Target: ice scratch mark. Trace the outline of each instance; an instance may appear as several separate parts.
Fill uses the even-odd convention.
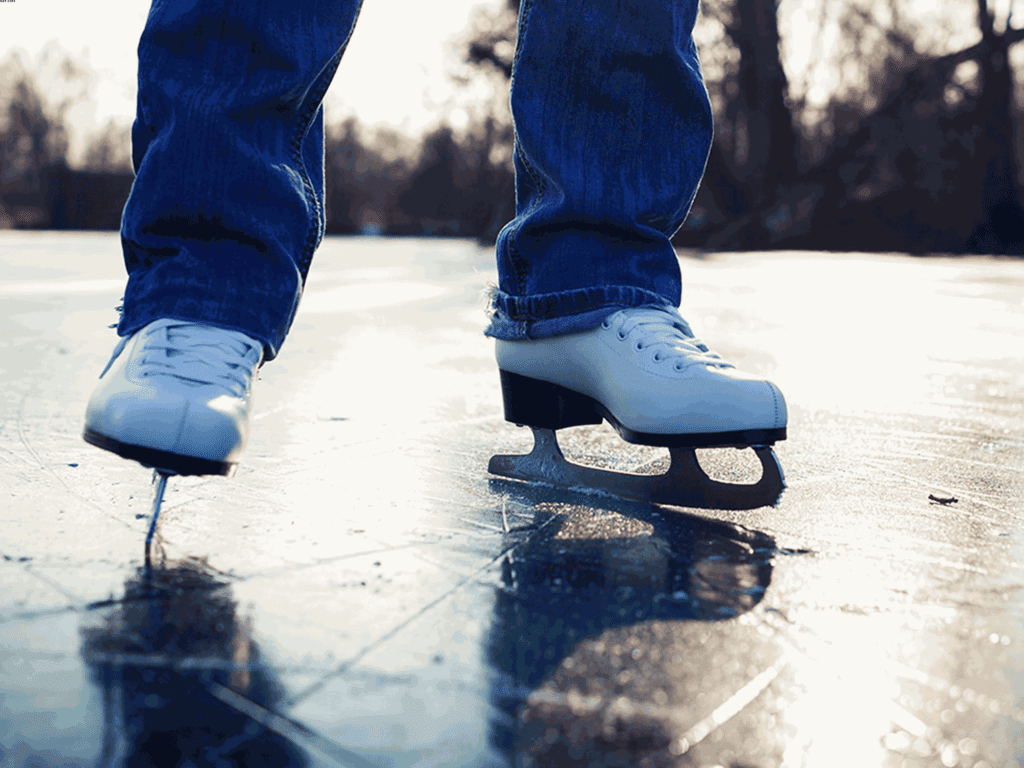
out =
[[[1013,703],[964,688],[950,683],[944,679],[891,660],[888,664],[888,668],[893,674],[913,681],[929,688],[939,693],[944,693],[955,699],[962,699],[977,710],[986,711],[992,714],[1003,714],[1017,722],[1024,724],[1024,713],[1014,708]]]
[[[778,677],[780,670],[772,665],[752,679],[709,715],[694,725],[678,740],[671,745],[670,750],[674,755],[682,755],[736,715],[759,695]]]
[[[931,688],[936,691],[943,692],[947,691],[951,685],[943,679],[894,661],[889,660],[888,664],[890,671],[895,674]]]
[[[1024,725],[1024,712],[1015,709],[1012,704],[977,692],[967,696],[967,689],[962,690],[942,678],[924,672],[891,659],[885,659],[880,662],[883,668],[895,677],[907,679],[940,693],[946,693],[954,699],[962,695],[978,710],[994,714],[1002,714]],[[798,628],[803,644],[786,631],[786,627],[779,626],[777,617],[767,613],[764,616],[764,625],[773,631],[775,639],[787,647],[795,654],[810,659],[820,659],[834,645],[832,641],[822,637],[807,626]],[[916,737],[926,737],[928,727],[926,723],[895,701],[880,695],[878,704],[892,723]],[[842,681],[842,675],[834,671],[828,675]]]
[[[212,683],[209,688],[211,694],[227,705],[295,744],[332,760],[335,764],[349,768],[377,768],[376,764],[315,732],[299,723],[272,712],[229,688],[218,683]]]
[[[462,589],[467,585],[475,583],[479,575],[492,567],[496,563],[506,558],[509,554],[523,545],[524,541],[511,545],[472,573],[462,578],[452,587],[382,635],[368,644],[353,656],[340,664],[320,679],[294,695],[284,702],[285,707],[292,707],[323,689],[330,680],[341,676],[372,651],[387,642],[420,617],[424,615]],[[552,522],[556,518],[552,518],[537,530],[539,530]]]
[[[0,449],[9,454],[14,459],[20,462],[27,468],[33,468],[33,464],[6,446],[0,444]],[[27,475],[22,475],[22,479],[28,480],[29,479]],[[9,459],[4,458],[4,461],[11,461]]]
[[[126,527],[131,528],[133,527],[116,515],[112,514],[91,500],[81,495],[73,489],[57,474],[42,459],[29,442],[24,430],[24,416],[25,404],[29,393],[25,393],[20,404],[16,424],[19,438],[25,449],[34,460],[38,468],[42,470],[58,481],[71,496],[78,499],[102,513],[103,515],[120,523]]]
[[[81,597],[69,591],[57,582],[45,576],[34,569],[29,564],[24,567],[25,572],[45,583],[73,603],[80,607],[85,604],[85,600]]]
[[[294,573],[357,558],[398,552],[408,549],[426,546],[433,546],[435,542],[415,542],[410,544],[394,545],[362,550],[345,554],[316,559],[301,563],[292,563],[274,568],[263,569],[255,573],[247,575],[230,574],[238,578],[244,579],[247,583]]]
[[[916,737],[920,737],[924,736],[927,730],[926,724],[918,718],[896,703],[891,701],[885,701],[887,714],[891,722]]]
[[[889,467],[865,458],[864,465],[875,470],[876,474],[880,472],[924,490],[935,488],[952,496],[959,494],[959,497],[965,500],[1019,520],[1019,515],[999,505],[983,500],[979,494],[967,489],[935,485],[925,480],[893,470]]]

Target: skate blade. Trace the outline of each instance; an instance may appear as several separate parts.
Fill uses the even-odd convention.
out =
[[[534,447],[528,455],[495,455],[490,459],[488,470],[492,474],[520,481],[542,483],[579,492],[603,494],[650,503],[704,509],[743,510],[777,505],[785,486],[781,466],[771,446],[751,446],[761,463],[762,477],[754,484],[736,484],[720,482],[709,477],[699,464],[694,449],[682,447],[670,448],[671,461],[669,469],[661,475],[643,475],[590,468],[567,461],[559,448],[554,430],[533,428]]]
[[[144,547],[144,562],[147,572],[152,568],[152,560],[151,556],[152,544],[157,528],[157,524],[168,479],[175,473],[168,470],[155,469],[153,476],[154,494],[151,511],[150,520]]]

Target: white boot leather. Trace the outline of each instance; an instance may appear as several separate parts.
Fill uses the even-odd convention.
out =
[[[244,447],[249,434],[253,377],[263,357],[263,344],[242,333],[211,326],[170,319],[156,320],[118,344],[87,406],[84,437],[89,442],[145,464],[173,470],[183,474],[228,474]]]
[[[541,340],[518,341],[497,340],[496,359],[502,371],[565,388],[593,399],[600,405],[602,414],[632,442],[647,442],[646,438],[655,435],[708,435],[769,430],[765,438],[784,439],[787,422],[786,401],[777,387],[766,379],[740,372],[699,341],[675,308],[642,307],[617,311],[594,330]]]

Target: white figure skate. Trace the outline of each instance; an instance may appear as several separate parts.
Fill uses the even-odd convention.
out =
[[[529,341],[496,341],[496,355],[500,372],[506,421],[533,428],[535,444],[530,455],[493,455],[488,471],[503,477],[583,491],[600,492],[652,503],[711,509],[749,509],[776,504],[785,486],[782,471],[771,445],[786,438],[787,410],[782,394],[772,382],[740,372],[697,339],[675,308],[646,307],[617,311],[595,330],[548,339]],[[626,442],[670,448],[671,465],[663,475],[640,475],[588,468],[566,461],[557,443],[555,430],[585,424],[599,424],[606,419]],[[763,468],[759,482],[748,485],[724,483],[710,479],[698,463],[694,449],[717,447],[753,448]]]
[[[155,492],[146,550],[148,554],[168,477],[172,475],[231,475],[248,438],[252,398],[252,382],[263,355],[263,344],[239,332],[179,320],[159,319],[119,342],[88,403],[83,437],[87,442],[154,469]]]

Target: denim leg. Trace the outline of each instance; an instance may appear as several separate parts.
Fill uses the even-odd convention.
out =
[[[611,312],[628,306],[679,304],[682,290],[678,262],[669,239],[685,218],[704,170],[712,138],[711,110],[692,37],[699,0],[522,0],[510,100],[516,131],[515,155],[517,215],[500,233],[497,246],[499,285],[488,335],[509,340],[552,337],[594,328]]]
[[[293,320],[308,267],[325,230],[322,98],[335,72],[358,15],[360,0],[154,0],[138,49],[139,58],[137,114],[132,133],[135,181],[123,214],[121,236],[129,278],[118,333],[125,336],[162,317],[192,320],[239,330],[264,342],[267,360],[275,356]]]

